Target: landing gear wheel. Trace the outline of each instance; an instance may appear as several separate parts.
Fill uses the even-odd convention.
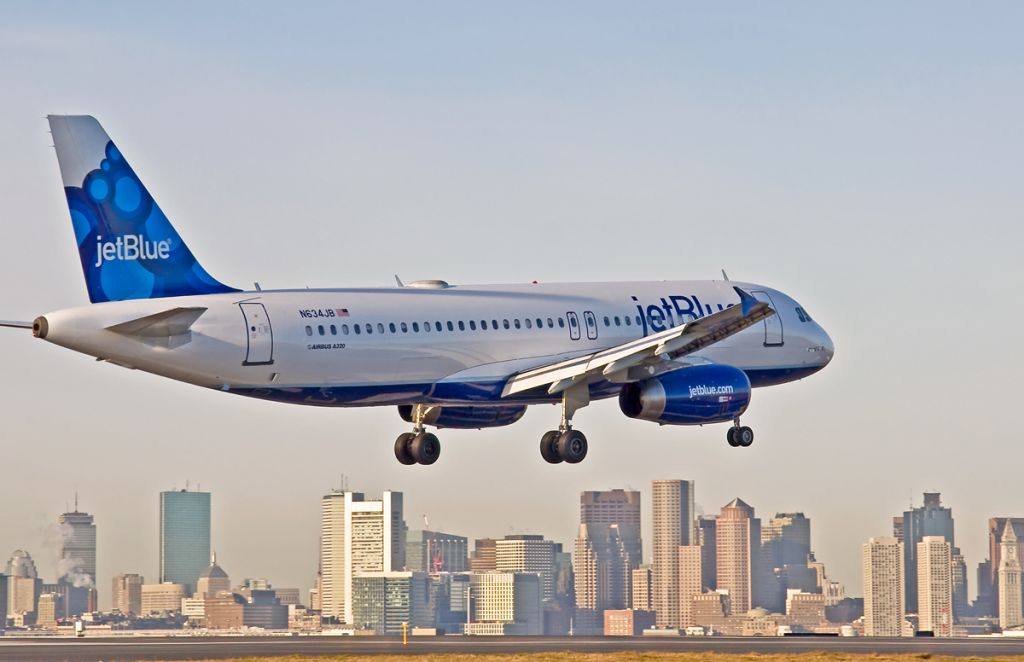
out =
[[[586,437],[579,431],[570,429],[562,433],[558,438],[557,447],[558,453],[562,460],[567,463],[574,464],[581,462],[586,456],[588,448]]]
[[[557,464],[563,462],[563,458],[560,456],[558,448],[558,441],[561,434],[558,430],[553,430],[545,433],[542,437],[540,443],[540,451],[542,456],[545,461],[551,464]]]
[[[441,450],[440,442],[434,434],[427,432],[422,432],[415,435],[410,444],[410,451],[411,455],[417,463],[424,465],[429,465],[434,463],[439,458]]]
[[[749,447],[753,442],[754,438],[754,434],[751,428],[746,426],[743,426],[735,429],[734,438],[738,446],[743,447]]]
[[[416,464],[416,460],[411,453],[410,446],[413,439],[416,435],[413,433],[402,433],[396,440],[394,449],[396,457],[401,464],[406,465]]]
[[[727,440],[728,444],[732,447],[739,447],[740,445],[736,439],[736,427],[730,427],[727,431]]]

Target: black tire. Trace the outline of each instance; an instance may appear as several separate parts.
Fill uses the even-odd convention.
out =
[[[417,463],[411,452],[410,447],[411,441],[416,435],[412,433],[402,433],[396,440],[394,449],[397,460],[404,465],[411,465]]]
[[[738,447],[739,443],[736,441],[736,437],[735,433],[737,428],[733,426],[728,429],[727,434],[727,441],[730,447]]]
[[[558,446],[558,440],[561,434],[558,430],[546,432],[542,437],[540,443],[540,451],[541,455],[545,461],[551,464],[557,464],[563,462],[563,458],[559,455]]]
[[[415,435],[410,445],[410,452],[415,461],[423,465],[430,465],[437,461],[440,455],[441,447],[439,440],[434,434],[428,432],[424,432],[419,434]]]
[[[735,438],[739,446],[744,447],[749,447],[754,442],[754,433],[750,427],[743,426],[739,428],[735,434]]]
[[[576,430],[569,430],[559,435],[557,446],[559,456],[567,463],[574,464],[581,462],[587,455],[588,446],[586,438],[582,433]]]

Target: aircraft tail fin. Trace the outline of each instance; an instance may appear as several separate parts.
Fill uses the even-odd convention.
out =
[[[90,116],[52,116],[48,118],[52,134],[90,300],[94,303],[119,300],[168,297],[238,291],[214,279],[198,262],[128,163],[96,119]]]

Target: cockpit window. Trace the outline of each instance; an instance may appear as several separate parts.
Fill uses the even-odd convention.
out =
[[[797,307],[796,312],[798,317],[801,322],[809,322],[813,321],[809,314],[801,307]]]

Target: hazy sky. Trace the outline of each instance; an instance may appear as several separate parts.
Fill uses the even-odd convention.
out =
[[[101,604],[108,605],[111,575],[137,571],[156,581],[158,492],[191,481],[213,492],[213,542],[230,577],[265,576],[278,586],[310,587],[317,566],[319,497],[342,480],[374,496],[387,487],[406,492],[407,521],[473,537],[538,531],[572,547],[581,489],[642,488],[649,555],[651,479],[693,478],[699,505],[709,514],[739,495],[763,516],[800,509],[812,519],[813,548],[851,595],[861,595],[860,544],[870,536],[890,534],[890,517],[933,488],[952,506],[975,593],[974,565],[985,558],[987,516],[1024,514],[1019,403],[1024,145],[1024,5],[1017,3],[572,3],[4,3],[0,8],[0,219],[4,232],[0,318],[23,319],[88,302],[46,123],[47,112],[97,115],[209,272],[231,285],[264,287],[390,285],[396,272],[405,279],[444,278],[454,283],[715,278],[724,266],[732,277],[776,286],[797,298],[836,340],[837,356],[827,370],[803,382],[757,391],[745,421],[758,435],[750,449],[728,448],[723,427],[673,428],[624,418],[613,401],[596,403],[575,417],[590,441],[590,455],[581,466],[547,466],[538,455],[538,438],[557,423],[556,407],[535,407],[515,426],[487,431],[444,431],[442,459],[432,467],[402,467],[393,459],[393,439],[407,428],[394,409],[332,410],[279,405],[208,391],[107,365],[10,330],[0,333],[3,469],[0,473],[0,557],[25,547],[49,581],[54,579],[53,523],[78,487],[82,507],[98,518]]]

